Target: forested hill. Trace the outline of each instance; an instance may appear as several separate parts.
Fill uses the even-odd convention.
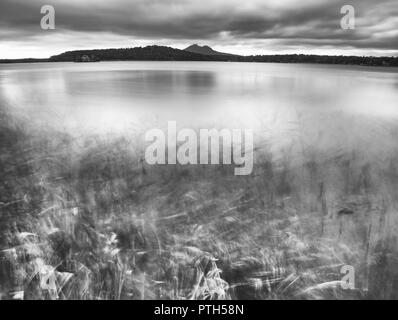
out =
[[[56,56],[52,56],[49,60],[54,62],[65,61],[80,61],[82,56],[93,57],[93,59],[97,59],[102,61],[123,60],[143,60],[166,61],[215,61],[226,60],[216,56],[212,56],[195,53],[163,46],[149,46],[145,47],[128,48],[116,49],[104,49],[90,50],[70,51]]]

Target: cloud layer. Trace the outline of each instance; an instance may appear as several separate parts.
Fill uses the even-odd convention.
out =
[[[6,56],[5,50],[9,51],[8,57],[15,55],[19,56],[29,52],[31,56],[47,51],[52,53],[63,49],[99,45],[103,47],[118,44],[130,46],[134,43],[156,43],[174,45],[187,45],[194,41],[206,43],[248,54],[287,51],[312,52],[321,50],[325,52],[347,54],[354,52],[359,54],[396,55],[398,51],[398,0],[352,0],[349,4],[353,5],[356,11],[356,30],[341,30],[340,25],[341,15],[339,9],[348,2],[344,0],[308,0],[304,1],[282,0],[117,0],[110,1],[100,0],[28,0],[0,0],[0,57]],[[40,27],[40,8],[44,5],[53,5],[56,11],[56,31],[43,31]]]

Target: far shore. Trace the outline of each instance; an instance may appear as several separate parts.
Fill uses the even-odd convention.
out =
[[[0,59],[0,64],[23,63],[62,62],[79,62],[84,63],[106,61],[199,61],[222,62],[246,62],[279,63],[325,64],[336,65],[347,65],[387,67],[398,67],[398,57],[349,56],[341,55],[337,56],[321,55],[290,54],[274,55],[267,55],[243,56],[224,53],[220,53],[209,48],[212,53],[207,54],[190,51],[188,49],[183,50],[162,46],[149,46],[145,47],[137,47],[133,48],[80,50],[70,51],[47,58]]]

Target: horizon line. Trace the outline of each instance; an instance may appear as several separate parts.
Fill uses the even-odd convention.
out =
[[[80,49],[73,49],[61,52],[57,54],[46,57],[38,58],[40,57],[32,58],[34,57],[14,58],[0,58],[0,61],[11,61],[34,60],[48,60],[59,55],[69,52],[93,51],[108,50],[122,50],[140,48],[157,47],[161,47],[170,48],[175,50],[184,51],[192,46],[207,47],[214,50],[212,46],[206,45],[198,45],[197,42],[186,47],[185,49],[181,49],[166,45],[159,45],[153,44],[144,46],[126,47],[116,47],[102,48]],[[281,56],[295,56],[293,55],[302,56],[307,56],[330,57],[349,57],[372,58],[398,58],[398,56],[393,55],[389,56],[386,55],[382,56],[362,55],[330,54],[323,54],[301,53],[294,53],[272,54],[259,54],[243,55],[224,52],[219,52],[222,54],[226,54],[237,57],[242,57]],[[206,56],[210,56],[202,53],[195,53],[200,54]]]

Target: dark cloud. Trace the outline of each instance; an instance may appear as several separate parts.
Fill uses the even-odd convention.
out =
[[[340,8],[347,2],[343,0],[311,0],[303,1],[283,0],[155,0],[89,0],[83,1],[67,0],[0,0],[0,40],[22,41],[34,37],[38,38],[43,33],[39,24],[41,18],[40,11],[41,6],[46,4],[53,5],[56,10],[56,29],[53,35],[75,31],[94,34],[104,32],[147,39],[210,39],[215,40],[223,36],[228,38],[231,43],[251,40],[275,40],[282,45],[307,47],[330,46],[337,48],[349,47],[361,49],[398,50],[398,0],[353,0],[349,3],[356,9],[357,26],[355,30],[341,30],[340,25]]]

